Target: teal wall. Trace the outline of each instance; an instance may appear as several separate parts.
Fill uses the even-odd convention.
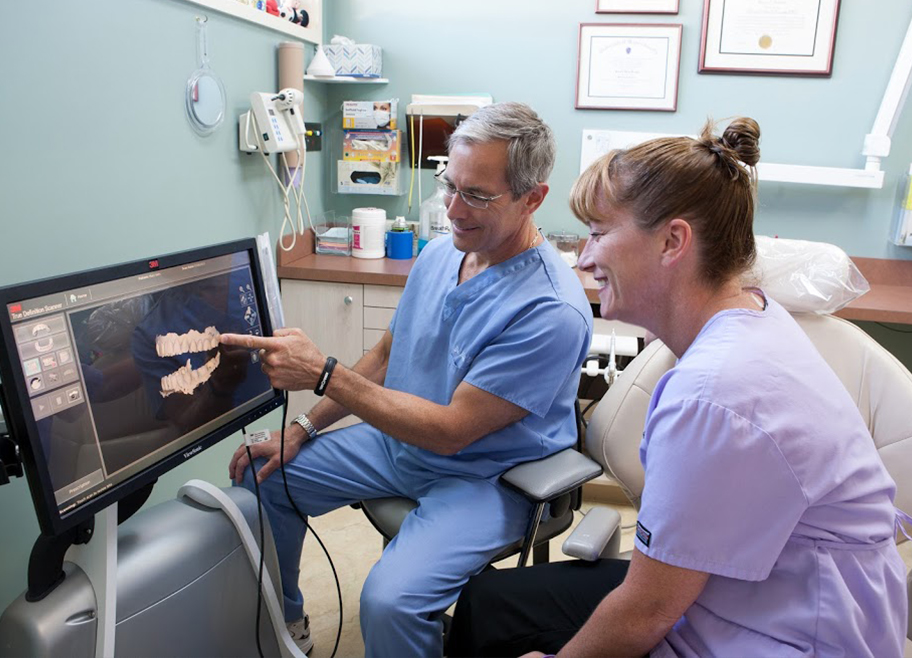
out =
[[[0,286],[254,235],[267,230],[276,237],[282,215],[278,192],[260,158],[237,151],[237,116],[247,108],[250,91],[275,89],[277,82],[275,47],[285,36],[208,11],[210,63],[225,85],[228,101],[227,121],[212,135],[204,138],[193,132],[183,110],[186,80],[197,67],[195,17],[203,12],[200,7],[173,0],[120,0],[116,3],[69,3],[62,0],[48,3],[3,2],[0,11],[0,125],[4,126],[0,179]],[[24,479],[0,489],[0,611],[25,588],[27,558],[39,530]],[[173,497],[179,485],[194,476],[227,485],[227,463],[240,438],[232,437],[162,478],[153,494],[153,502]],[[307,186],[313,211],[322,212],[322,167],[316,155],[310,163]],[[305,120],[319,120],[327,111],[318,89],[305,89]],[[280,420],[274,416],[263,423],[278,427]]]
[[[183,96],[187,76],[197,67],[194,18],[201,8],[175,0],[120,0],[115,4],[54,2],[3,2],[0,11],[0,123],[4,128],[0,175],[0,286],[82,269],[278,230],[281,212],[278,195],[259,158],[237,152],[235,117],[246,108],[249,92],[276,87],[275,46],[284,36],[209,11],[210,56],[228,92],[228,120],[212,137],[197,137],[184,117]],[[581,131],[588,127],[678,133],[696,132],[706,116],[751,115],[764,129],[763,156],[768,161],[861,168],[860,146],[872,123],[896,53],[912,15],[912,6],[901,0],[843,0],[832,79],[697,75],[702,1],[682,0],[678,16],[596,16],[593,0],[573,2],[464,0],[458,3],[421,0],[326,0],[326,35],[338,33],[383,46],[386,87],[307,85],[305,119],[337,121],[341,100],[399,97],[402,111],[412,93],[490,92],[496,100],[522,100],[534,106],[555,129],[560,148],[550,195],[537,219],[544,229],[581,229],[567,209],[566,198],[578,171]],[[580,22],[679,22],[685,25],[677,113],[574,110],[578,23]],[[758,232],[834,242],[854,256],[912,259],[912,251],[887,245],[896,185],[912,158],[912,123],[908,110],[895,136],[885,190],[875,191],[762,184],[757,225]],[[24,480],[0,490],[0,610],[24,589],[28,553],[38,530]],[[314,155],[309,162],[306,189],[315,215],[328,208],[344,213],[359,205],[384,205],[391,213],[406,214],[406,198],[346,197],[327,194],[329,158]],[[225,464],[238,441],[233,437],[161,479],[152,502],[172,497],[177,487],[192,476],[226,484]],[[907,336],[882,331],[891,348],[902,354]],[[424,174],[425,196],[432,190],[430,174]],[[279,426],[275,415],[263,425]],[[417,219],[417,199],[410,218]]]
[[[762,159],[768,162],[862,168],[861,148],[864,136],[870,131],[895,58],[912,16],[912,5],[904,0],[842,0],[832,78],[821,79],[697,74],[703,1],[681,0],[679,15],[595,14],[595,0],[556,2],[517,0],[464,0],[460,3],[407,0],[379,3],[374,0],[333,0],[327,3],[327,34],[343,34],[359,42],[375,43],[383,47],[383,75],[391,80],[387,87],[333,87],[331,98],[335,110],[344,98],[400,98],[400,119],[404,119],[404,107],[414,92],[434,94],[488,92],[498,101],[515,100],[530,103],[553,126],[560,147],[551,192],[536,219],[544,229],[582,230],[567,208],[568,192],[579,171],[581,132],[587,128],[692,134],[699,130],[708,115],[719,118],[748,114],[758,121],[763,132]],[[678,106],[676,113],[587,110],[574,110],[578,31],[580,22],[682,23],[683,33]],[[853,256],[912,259],[912,249],[887,245],[897,182],[912,161],[912,108],[907,108],[885,167],[886,187],[878,191],[761,183],[757,233],[834,242]],[[390,201],[345,196],[331,203],[340,210],[377,203],[398,214],[406,214],[406,197]],[[430,175],[425,175],[425,197],[430,191]],[[418,219],[414,205],[410,219]]]

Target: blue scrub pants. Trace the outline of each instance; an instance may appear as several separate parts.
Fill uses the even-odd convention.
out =
[[[364,423],[320,435],[316,440],[307,442],[285,469],[291,495],[303,515],[317,516],[360,500],[391,496],[407,497],[418,501],[420,506],[411,512],[370,573],[361,594],[360,622],[367,657],[402,658],[410,656],[425,658],[442,655],[442,623],[438,616],[454,602],[470,576],[479,573],[500,550],[524,535],[532,505],[522,496],[491,479],[446,475],[428,469],[397,441]],[[276,471],[259,488],[273,532],[280,564],[286,622],[300,619],[303,614],[303,597],[298,585],[302,545],[306,528],[287,499],[280,472]],[[253,491],[251,469],[245,471],[243,485]]]

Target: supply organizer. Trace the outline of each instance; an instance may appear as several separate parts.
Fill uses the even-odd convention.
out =
[[[398,125],[398,100],[391,99],[371,101],[345,101],[342,106],[342,125],[340,130],[334,130],[331,136],[333,151],[330,161],[333,165],[333,192],[343,194],[353,194],[395,196],[403,193],[401,166],[402,137]]]

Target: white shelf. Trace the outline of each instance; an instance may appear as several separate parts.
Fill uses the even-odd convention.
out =
[[[331,77],[321,77],[305,74],[302,78],[306,81],[333,84],[386,84],[390,81],[385,78],[369,78],[350,76],[339,75]]]
[[[879,170],[872,170],[781,164],[760,162],[757,166],[758,177],[760,181],[817,185],[874,189],[882,189],[884,184],[884,172]]]
[[[884,184],[884,172],[877,169],[859,169],[768,163],[761,162],[756,166],[759,181],[874,189],[881,189]],[[667,134],[583,129],[580,165],[580,174],[598,157],[614,149],[626,149],[656,137],[679,136]]]
[[[282,33],[295,39],[319,45],[322,43],[322,0],[311,0],[305,3],[304,9],[308,12],[310,20],[309,25],[305,28],[242,3],[237,0],[177,0],[197,5],[253,23],[258,24],[268,29]]]

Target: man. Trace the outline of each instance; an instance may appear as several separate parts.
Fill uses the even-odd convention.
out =
[[[461,124],[449,141],[449,165],[438,181],[446,195],[453,236],[431,241],[414,265],[394,319],[381,341],[351,369],[332,362],[300,330],[282,329],[272,339],[223,334],[222,343],[263,350],[261,364],[275,387],[291,390],[314,389],[327,397],[286,429],[286,471],[292,496],[304,515],[318,515],[359,500],[398,495],[418,500],[419,507],[409,514],[367,579],[361,598],[361,625],[367,656],[430,656],[442,654],[441,612],[454,602],[468,578],[482,570],[494,555],[523,535],[531,504],[498,482],[500,474],[518,463],[543,457],[573,444],[575,434],[574,404],[581,365],[591,338],[592,314],[579,280],[538,232],[532,216],[546,197],[556,149],[550,128],[525,104],[503,103],[483,108]],[[281,563],[286,619],[297,637],[306,623],[298,580],[300,554],[305,528],[289,502],[278,474],[279,448],[274,440],[253,446],[263,498],[272,526]],[[253,487],[243,446],[230,463],[229,475]],[[351,412],[366,422],[317,436],[318,432]]]

